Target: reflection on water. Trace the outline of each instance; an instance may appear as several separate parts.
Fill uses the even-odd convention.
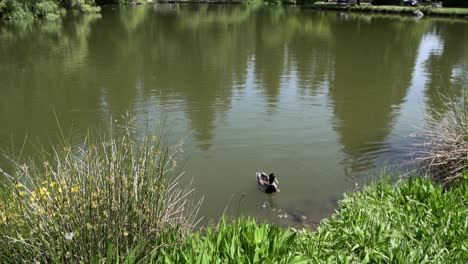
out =
[[[408,134],[417,126],[424,125],[424,115],[442,107],[438,99],[439,93],[457,97],[468,85],[466,74],[468,70],[468,23],[458,21],[423,19],[389,16],[364,16],[328,12],[306,11],[292,8],[252,9],[244,6],[150,5],[146,6],[104,9],[102,16],[69,17],[61,23],[30,24],[24,25],[5,24],[0,26],[0,141],[2,147],[21,146],[24,136],[46,143],[58,134],[54,110],[64,130],[77,140],[83,137],[87,129],[105,126],[111,117],[119,116],[129,110],[138,121],[140,134],[149,126],[152,130],[163,115],[172,140],[184,139],[188,177],[193,177],[198,192],[206,197],[201,214],[209,219],[218,217],[234,194],[229,212],[249,214],[281,223],[298,224],[313,224],[332,211],[344,191],[353,189],[355,182],[361,182],[374,171],[405,158],[404,147],[409,144]],[[267,197],[256,190],[254,173],[258,168],[275,172],[280,177],[282,193]],[[242,204],[237,202],[244,193]]]

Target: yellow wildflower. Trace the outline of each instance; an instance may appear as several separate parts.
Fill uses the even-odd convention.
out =
[[[52,182],[48,185],[52,188],[53,188],[58,185],[57,182],[54,181]]]
[[[24,185],[20,183],[18,183],[14,186],[16,186],[16,188],[20,188],[24,187]]]
[[[47,181],[43,181],[42,184],[43,185],[47,185],[48,182]]]
[[[37,197],[37,195],[35,191],[33,191],[31,192],[30,201],[33,202],[38,199],[37,198],[36,195]]]
[[[93,200],[92,202],[91,200],[91,207],[93,208],[97,208],[97,202]]]
[[[21,196],[25,196],[26,194],[26,192],[24,191],[20,191],[19,194]]]
[[[43,196],[50,195],[49,190],[48,192],[47,188],[43,187],[41,188],[40,189],[40,194]]]
[[[80,189],[78,185],[76,185],[71,188],[71,192],[74,193],[78,192]]]

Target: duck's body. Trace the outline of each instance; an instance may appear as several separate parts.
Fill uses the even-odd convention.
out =
[[[259,189],[260,189],[266,193],[273,193],[278,191],[277,183],[276,178],[272,172],[269,176],[264,172],[256,172],[256,176]]]

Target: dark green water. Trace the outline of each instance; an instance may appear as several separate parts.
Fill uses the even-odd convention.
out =
[[[408,148],[413,139],[408,137],[419,126],[424,126],[426,116],[441,108],[438,93],[457,97],[468,85],[468,26],[467,22],[424,18],[418,21],[411,17],[369,16],[295,9],[251,9],[241,6],[155,5],[104,9],[100,17],[70,17],[61,23],[44,23],[32,25],[0,24],[0,148],[20,147],[26,134],[30,140],[46,144],[57,136],[57,127],[52,108],[56,112],[63,128],[76,140],[83,138],[87,130],[106,125],[110,119],[128,111],[136,118],[140,134],[148,127],[154,130],[161,116],[168,118],[166,123],[172,142],[183,138],[186,163],[187,179],[193,178],[198,195],[206,195],[200,214],[208,220],[218,218],[232,197],[229,213],[244,213],[284,224],[313,223],[332,212],[342,194],[369,180],[375,172],[387,166],[400,168],[403,161],[408,159]],[[276,173],[280,180],[281,192],[271,197],[257,191],[254,173],[258,168]]]

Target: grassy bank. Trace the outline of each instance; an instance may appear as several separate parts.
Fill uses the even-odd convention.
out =
[[[408,6],[377,6],[369,4],[353,5],[338,5],[334,3],[333,4],[325,2],[316,2],[316,3],[304,6],[307,8],[326,10],[332,10],[347,11],[369,13],[378,13],[399,14],[414,15],[413,13],[417,10],[423,11],[424,15],[443,16],[468,17],[468,8],[433,8],[429,6],[410,7]]]
[[[135,167],[130,166],[131,162],[125,164],[130,168],[125,170],[110,151],[110,162],[98,159],[103,172],[96,169],[87,175],[98,176],[99,180],[86,183],[91,179],[82,174],[80,183],[53,181],[37,183],[36,192],[17,183],[10,187],[16,194],[0,203],[0,260],[10,262],[40,260],[48,262],[99,262],[114,263],[118,261],[153,263],[388,263],[466,263],[468,256],[468,174],[464,173],[464,179],[449,191],[445,191],[428,179],[416,178],[394,184],[384,181],[372,184],[358,192],[348,194],[340,203],[336,214],[322,222],[316,231],[284,228],[243,218],[232,221],[224,219],[216,226],[189,233],[190,228],[183,228],[185,220],[174,220],[185,215],[182,211],[169,209],[170,203],[163,202],[171,195],[158,198],[154,196],[166,185],[161,184],[144,182],[140,185],[133,185],[135,168],[144,169],[144,161]],[[54,166],[65,166],[60,171],[74,177],[77,170],[65,164],[50,165],[50,175],[55,175]],[[130,175],[119,185],[106,183],[111,175]],[[95,194],[100,189],[105,195],[96,200]],[[58,195],[52,190],[59,188],[67,195]],[[153,173],[143,173],[142,180],[146,177],[152,178]],[[141,196],[134,194],[135,188],[139,192],[145,192]],[[104,186],[94,189],[102,180]],[[145,158],[140,156],[134,162],[141,161]],[[59,202],[54,202],[57,195]],[[114,199],[123,201],[115,203]],[[20,175],[24,175],[24,168]]]
[[[341,201],[339,211],[332,217],[322,222],[317,231],[284,229],[265,223],[260,224],[250,219],[240,219],[230,223],[223,221],[219,227],[192,234],[180,244],[174,244],[161,248],[161,253],[153,260],[168,263],[382,263],[466,263],[468,259],[468,187],[466,182],[448,193],[424,179],[411,179],[396,186],[383,182],[371,185],[360,192],[351,194]]]

